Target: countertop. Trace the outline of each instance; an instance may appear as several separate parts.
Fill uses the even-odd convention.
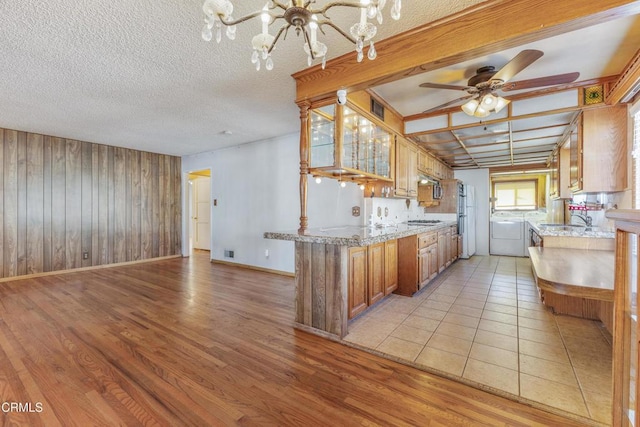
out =
[[[615,239],[615,234],[613,231],[605,230],[598,227],[593,227],[575,226],[560,224],[550,224],[545,221],[536,221],[528,220],[528,222],[533,229],[543,238],[548,236],[561,237],[574,237],[597,238],[606,238]]]
[[[300,234],[296,231],[274,232],[264,232],[264,238],[270,239],[339,245],[352,247],[355,246],[366,246],[377,243],[427,232],[435,231],[452,226],[456,225],[457,221],[443,221],[437,224],[419,225],[410,225],[403,223],[393,225],[379,228],[366,226],[338,226],[307,229],[304,234]]]
[[[607,301],[613,301],[615,256],[613,251],[558,248],[530,247],[529,252],[534,272],[537,278],[538,287],[549,292],[563,295]]]

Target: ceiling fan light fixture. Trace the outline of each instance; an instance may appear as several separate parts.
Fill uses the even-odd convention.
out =
[[[483,118],[489,116],[490,112],[490,111],[486,109],[481,105],[475,110],[473,116],[480,118]]]
[[[499,112],[510,103],[510,100],[503,98],[499,96],[498,98],[497,96],[497,101],[495,106],[494,109],[497,114]]]
[[[486,93],[482,98],[482,100],[481,104],[484,109],[488,111],[492,110],[495,106],[497,103],[497,97],[490,93]]]
[[[479,103],[477,99],[471,99],[461,106],[462,109],[467,115],[474,116],[475,112],[479,105]]]

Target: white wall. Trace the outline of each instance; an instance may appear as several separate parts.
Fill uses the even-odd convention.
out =
[[[472,170],[454,170],[454,174],[455,178],[460,180],[465,184],[471,185],[475,187],[476,204],[477,208],[476,229],[476,255],[489,255],[489,242],[490,198],[490,182],[488,169],[474,169]]]
[[[298,229],[300,212],[299,197],[299,133],[229,148],[183,157],[182,162],[183,176],[190,171],[211,168],[211,199],[217,201],[217,206],[212,206],[211,258],[287,272],[294,272],[294,242],[264,239],[262,234],[267,231],[294,231]],[[359,224],[363,219],[351,217],[351,206],[362,206],[362,192],[354,183],[341,188],[336,180],[324,179],[320,185],[310,178],[308,189],[308,207],[309,227],[351,224]],[[183,226],[183,255],[188,255],[188,229],[185,222]],[[234,250],[234,259],[223,257],[225,249]],[[183,212],[188,212],[186,190],[183,194]],[[268,248],[270,257],[264,256]]]

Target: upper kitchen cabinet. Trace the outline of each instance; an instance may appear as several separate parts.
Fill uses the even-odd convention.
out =
[[[350,106],[332,104],[311,109],[309,131],[310,136],[309,171],[312,175],[328,177],[340,180],[360,182],[379,181],[392,182],[392,162],[391,162],[395,137],[393,133]]]
[[[395,179],[395,196],[402,197],[416,197],[418,189],[418,150],[416,146],[403,138],[398,138],[396,145],[396,162]]]
[[[628,119],[627,108],[624,104],[602,108],[585,109],[577,120],[576,127],[577,131],[571,134],[569,149],[570,153],[569,160],[570,164],[569,173],[571,191],[576,192],[594,193],[599,192],[616,192],[625,190],[627,186],[627,160],[626,155],[628,131]]]
[[[420,148],[418,151],[418,172],[434,179],[453,179],[453,170],[447,166],[430,154]]]

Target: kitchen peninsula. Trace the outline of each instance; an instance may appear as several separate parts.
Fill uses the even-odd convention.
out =
[[[348,333],[348,320],[366,309],[397,289],[398,243],[401,239],[432,236],[446,233],[450,235],[456,227],[456,221],[442,221],[430,224],[412,225],[404,223],[379,228],[364,226],[340,226],[308,229],[303,232],[265,232],[264,237],[270,239],[295,241],[296,310],[295,319],[299,328],[323,335],[343,337]],[[451,256],[457,257],[458,250],[443,238],[442,242],[449,250],[437,251],[441,256],[437,262],[445,265],[451,262]],[[415,252],[411,257],[417,260],[419,247],[415,246]]]

